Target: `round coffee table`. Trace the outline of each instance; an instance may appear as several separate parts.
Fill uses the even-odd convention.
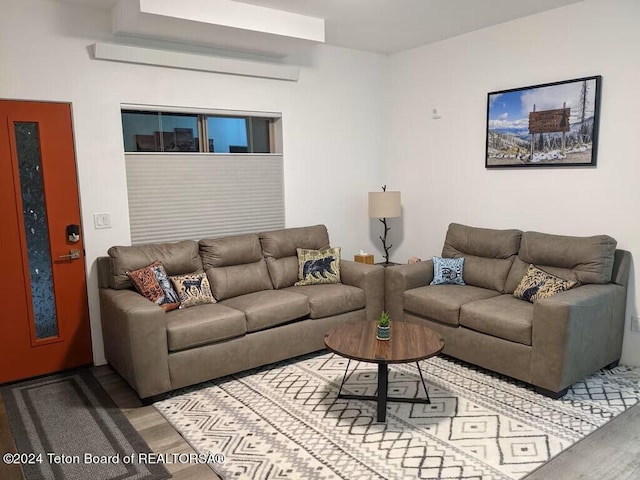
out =
[[[391,321],[391,340],[377,340],[376,335],[377,321],[359,321],[336,326],[325,334],[324,341],[326,347],[335,353],[349,359],[338,394],[338,398],[377,401],[377,422],[384,422],[386,418],[386,405],[388,401],[431,404],[422,372],[418,361],[437,355],[444,347],[444,341],[439,334],[426,326],[400,321]],[[425,392],[426,398],[408,398],[388,397],[387,393],[388,371],[388,365],[394,363],[410,363],[416,363]],[[378,364],[378,388],[377,395],[373,396],[342,394],[342,388],[347,378],[350,360],[355,360]]]

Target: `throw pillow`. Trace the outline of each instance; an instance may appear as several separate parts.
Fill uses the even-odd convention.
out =
[[[139,293],[149,300],[157,304],[166,311],[170,311],[179,307],[179,301],[175,292],[169,283],[167,290],[162,280],[162,272],[164,272],[164,277],[166,282],[166,273],[163,266],[160,262],[155,262],[147,266],[133,271],[125,271],[126,275],[130,278],[136,289]]]
[[[205,273],[193,274],[170,276],[171,281],[177,292],[181,302],[180,308],[185,308],[202,304],[211,303],[217,303],[212,294],[209,282]]]
[[[566,280],[544,271],[530,264],[527,271],[512,295],[516,298],[526,300],[532,303],[541,298],[548,298],[560,292],[568,290],[577,285],[577,281],[572,281]]]
[[[163,265],[158,261],[150,265],[151,268],[158,283],[163,291],[165,297],[161,307],[168,311],[176,309],[180,307],[180,300],[178,295],[171,283],[168,275]]]
[[[295,283],[295,286],[336,283],[340,283],[340,247],[336,247],[323,250],[297,249],[298,263],[298,275],[299,281]]]
[[[432,257],[434,273],[433,280],[430,285],[452,284],[450,285],[465,285],[463,278],[464,257],[456,258],[452,258]]]

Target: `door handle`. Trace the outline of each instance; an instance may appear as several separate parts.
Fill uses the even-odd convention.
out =
[[[70,249],[69,254],[59,256],[59,259],[72,260],[79,259],[80,257],[80,250],[71,250]]]

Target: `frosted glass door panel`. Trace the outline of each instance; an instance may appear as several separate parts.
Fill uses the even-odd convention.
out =
[[[56,314],[49,236],[49,232],[46,214],[38,124],[27,122],[14,123],[19,172],[24,227],[27,248],[32,302],[36,336],[40,339],[58,336],[58,324]]]

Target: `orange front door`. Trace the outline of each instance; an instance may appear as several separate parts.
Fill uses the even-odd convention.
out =
[[[0,383],[26,378],[91,363],[92,359],[84,258],[70,106],[66,104],[0,100],[0,290],[2,294],[0,305]]]

